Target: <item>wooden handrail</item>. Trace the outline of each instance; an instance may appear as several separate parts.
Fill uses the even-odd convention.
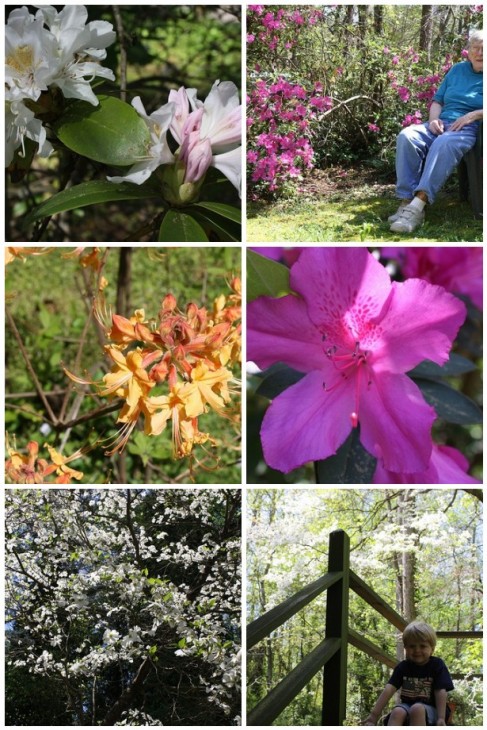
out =
[[[408,622],[399,614],[378,594],[372,589],[352,570],[350,570],[350,586],[352,590],[397,628],[401,631],[403,631]]]
[[[325,639],[308,655],[263,699],[247,714],[247,724],[251,726],[261,726],[270,725],[320,669],[331,659],[340,648],[340,638]]]
[[[467,639],[483,639],[483,631],[435,631],[437,638],[444,638]]]
[[[397,659],[390,655],[357,632],[349,628],[348,636],[348,640],[351,645],[367,654],[373,658],[394,669],[397,664]]]
[[[247,649],[251,648],[290,618],[324,591],[331,587],[335,583],[343,577],[341,572],[327,573],[314,582],[309,584],[291,597],[267,612],[249,624],[247,628]]]

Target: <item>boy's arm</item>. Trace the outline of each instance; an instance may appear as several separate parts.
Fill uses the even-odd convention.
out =
[[[393,685],[388,683],[385,687],[367,718],[363,724],[367,726],[376,725],[377,721],[381,715],[382,711],[397,690],[397,688]]]
[[[434,691],[436,708],[438,717],[436,725],[439,726],[446,726],[446,715],[447,693],[446,689],[436,689]]]

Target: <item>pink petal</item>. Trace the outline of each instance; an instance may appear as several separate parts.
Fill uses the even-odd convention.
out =
[[[336,388],[330,392],[323,389],[323,378],[320,372],[311,372],[296,384],[286,390],[275,399],[267,411],[262,425],[261,436],[266,463],[273,468],[286,473],[310,461],[324,459],[334,454],[346,439],[351,430],[350,413],[353,409],[353,389],[344,387]]]
[[[432,450],[431,427],[436,415],[434,409],[425,402],[419,388],[406,375],[397,375],[384,372],[379,374],[372,373],[372,383],[362,391],[360,399],[359,421],[361,429],[360,439],[367,451],[382,460],[384,468],[390,471],[411,473],[425,471],[428,466]]]
[[[356,339],[368,320],[379,316],[391,290],[391,284],[389,275],[383,266],[364,248],[312,248],[303,250],[299,259],[291,270],[291,288],[302,295],[307,303],[310,319],[324,332],[328,331],[344,341]]]
[[[302,372],[321,369],[326,366],[326,358],[324,354],[320,334],[309,320],[305,303],[301,298],[291,295],[276,299],[260,297],[248,304],[247,313],[248,334],[247,345],[247,356],[261,368],[265,368],[276,362],[283,362]]]
[[[466,315],[466,308],[462,302],[442,288],[418,279],[408,279],[406,282],[393,284],[393,295],[390,300],[388,309],[380,323],[383,334],[382,339],[378,346],[372,353],[371,361],[376,371],[385,370],[396,373],[405,372],[411,369],[427,358],[441,365],[447,361],[452,343]]]
[[[453,484],[480,483],[480,481],[467,474],[468,461],[459,451],[451,447],[434,445],[430,462],[427,471],[411,474],[401,474],[385,470],[379,462],[374,476],[374,484],[387,484],[391,483],[400,484]]]

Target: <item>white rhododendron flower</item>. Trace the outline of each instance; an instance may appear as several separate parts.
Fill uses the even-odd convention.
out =
[[[24,146],[26,137],[38,143],[40,156],[47,157],[52,151],[52,147],[46,138],[46,131],[40,120],[36,119],[34,113],[30,110],[20,101],[15,101],[11,102],[6,102],[6,114],[5,118],[6,134],[5,162],[7,167],[11,163],[16,149],[22,146],[22,155],[26,154]]]
[[[5,31],[5,69],[6,99],[10,101],[25,99],[37,100],[43,91],[47,89],[59,67],[57,55],[55,38],[44,29],[42,20],[34,18],[25,7],[14,10],[10,13]]]
[[[241,184],[241,106],[239,102],[238,90],[234,83],[216,81],[204,103],[198,100],[196,89],[186,89],[182,86],[178,91],[172,90],[169,95],[169,102],[148,116],[139,96],[132,101],[132,105],[147,123],[151,136],[151,145],[145,158],[133,166],[126,175],[107,177],[111,181],[116,183],[127,181],[141,185],[161,165],[179,162],[184,166],[184,183],[198,183],[203,179],[210,166],[220,170],[240,192]],[[168,129],[180,147],[173,155],[167,142],[167,133]]]
[[[132,100],[132,105],[147,124],[151,139],[151,144],[144,159],[134,164],[126,175],[107,177],[109,181],[116,183],[128,181],[139,185],[146,181],[159,166],[174,162],[174,157],[170,150],[167,140],[167,133],[173,117],[175,106],[171,103],[166,104],[151,114],[147,114],[139,96]]]
[[[32,110],[18,102],[37,102],[42,93],[54,88],[60,89],[65,97],[84,100],[96,106],[99,102],[89,83],[97,76],[111,80],[115,78],[113,72],[98,63],[106,57],[106,47],[115,41],[116,35],[110,23],[103,21],[87,22],[88,14],[85,6],[66,6],[58,13],[53,6],[40,6],[34,17],[25,6],[10,12],[5,30],[5,97],[7,104],[6,129],[6,165],[10,164],[16,149],[23,147],[25,136],[39,143],[40,156],[47,156],[53,149],[46,141],[46,132]]]
[[[196,98],[195,90],[181,87],[178,91],[170,91],[169,100],[175,102],[177,110],[171,125],[171,132],[180,146],[180,158],[186,165],[185,182],[196,182],[204,175],[210,166],[217,168],[231,181],[240,192],[241,180],[241,106],[239,102],[238,90],[234,83],[216,81],[204,103]]]

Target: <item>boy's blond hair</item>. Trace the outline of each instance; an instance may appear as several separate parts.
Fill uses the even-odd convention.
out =
[[[427,642],[431,647],[433,651],[436,645],[437,639],[434,629],[428,624],[423,621],[413,621],[407,625],[403,632],[403,643],[406,647],[412,640]]]

